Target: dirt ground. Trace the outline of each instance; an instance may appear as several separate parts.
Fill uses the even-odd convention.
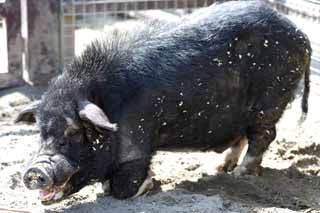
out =
[[[97,184],[86,187],[62,202],[48,206],[41,205],[37,199],[37,192],[26,190],[21,181],[21,175],[28,160],[37,149],[38,129],[34,126],[23,124],[13,124],[12,120],[18,111],[32,100],[39,98],[44,89],[27,86],[0,91],[0,212],[12,212],[13,209],[28,212],[65,212],[69,213],[102,212],[116,213],[133,212],[145,213],[152,212],[197,212],[201,213],[236,212],[282,212],[286,213],[297,212],[320,212],[320,116],[318,110],[320,106],[320,74],[313,72],[311,78],[312,83],[309,104],[309,114],[307,120],[299,127],[298,120],[300,116],[301,91],[297,91],[297,99],[291,104],[277,127],[278,133],[277,138],[271,145],[263,160],[263,175],[258,177],[250,176],[236,177],[230,174],[216,174],[214,169],[221,161],[221,156],[213,152],[158,152],[153,160],[152,169],[156,174],[155,179],[158,184],[155,190],[134,200],[120,201],[102,193],[101,185]]]

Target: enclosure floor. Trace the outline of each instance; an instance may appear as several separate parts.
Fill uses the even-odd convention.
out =
[[[263,175],[259,177],[252,176],[236,177],[230,174],[214,175],[214,168],[221,160],[221,156],[212,152],[158,152],[153,161],[152,168],[156,174],[155,179],[159,186],[153,191],[143,196],[133,200],[118,201],[107,194],[103,194],[99,184],[89,186],[60,203],[49,206],[43,206],[37,200],[37,192],[27,190],[21,182],[21,174],[28,160],[37,149],[38,131],[36,127],[23,124],[13,124],[12,120],[16,113],[33,99],[40,97],[42,89],[25,86],[8,90],[0,91],[0,212],[11,208],[34,212],[65,212],[69,213],[100,212],[114,213],[137,212],[198,212],[202,213],[211,212],[301,212],[320,212],[320,117],[319,113],[320,103],[320,73],[313,71],[311,78],[311,91],[309,101],[309,114],[307,120],[299,128],[298,121],[300,115],[301,91],[299,91],[296,99],[290,106],[277,127],[278,133],[277,139],[272,143],[263,160]],[[313,65],[317,66],[318,62],[313,60]]]

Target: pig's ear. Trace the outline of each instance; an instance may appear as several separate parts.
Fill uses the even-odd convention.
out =
[[[14,121],[15,123],[23,121],[24,122],[34,123],[36,121],[35,117],[35,113],[37,109],[41,102],[42,101],[38,100],[33,102],[21,111],[17,116]]]
[[[115,131],[114,132],[118,130],[117,124],[113,123],[110,122],[110,121],[103,111],[103,110],[93,103],[86,100],[85,101],[81,101],[78,103],[79,111],[79,115],[82,120],[85,120],[91,122],[94,126],[107,130]]]

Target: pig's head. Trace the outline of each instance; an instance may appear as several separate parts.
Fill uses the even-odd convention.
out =
[[[28,189],[35,190],[39,190],[39,198],[45,205],[62,199],[69,195],[78,191],[84,186],[88,184],[92,181],[107,179],[109,174],[112,170],[112,158],[110,144],[113,136],[112,132],[117,131],[116,124],[111,123],[101,108],[87,100],[61,100],[51,101],[44,98],[42,100],[34,103],[22,111],[16,119],[16,122],[23,121],[32,122],[36,122],[40,130],[40,139],[39,150],[36,156],[31,161],[23,176],[23,182]]]

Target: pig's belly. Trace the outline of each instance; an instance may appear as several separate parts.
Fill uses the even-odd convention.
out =
[[[244,135],[246,127],[246,120],[245,122],[246,113],[232,112],[232,111],[237,111],[237,109],[232,109],[229,105],[229,110],[219,110],[213,109],[205,111],[194,112],[185,116],[177,115],[176,119],[168,120],[170,119],[165,119],[160,123],[158,140],[156,146],[161,149],[180,148],[185,148],[205,150],[211,149],[219,152],[223,151],[239,140]]]
[[[235,139],[244,134],[250,119],[249,111],[247,106],[246,89],[241,87],[239,77],[235,74],[230,74],[227,79],[218,75],[199,82],[196,79],[205,79],[198,73],[193,75],[183,77],[183,88],[179,87],[179,84],[165,85],[156,86],[145,91],[144,95],[140,96],[139,103],[136,108],[130,110],[143,111],[144,117],[152,118],[152,122],[156,123],[156,138],[155,145],[159,148],[179,148],[212,149],[223,149],[233,143]]]

